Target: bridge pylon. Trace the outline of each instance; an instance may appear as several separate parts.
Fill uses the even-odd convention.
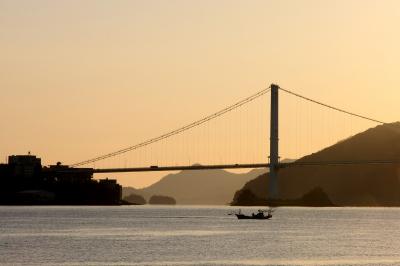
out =
[[[277,198],[278,194],[278,176],[279,154],[279,144],[278,146],[279,138],[279,86],[275,84],[271,84],[271,96],[270,127],[270,153],[269,158],[270,168],[269,175],[268,194],[268,198],[271,199]]]

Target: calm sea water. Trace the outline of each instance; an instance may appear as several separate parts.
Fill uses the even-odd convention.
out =
[[[234,209],[230,207],[195,207],[125,206],[123,207],[0,207],[0,265],[186,265],[400,265],[400,209],[396,208],[278,208],[271,220],[264,221],[248,220],[240,220],[226,214]],[[243,212],[255,212],[257,208],[242,208]]]

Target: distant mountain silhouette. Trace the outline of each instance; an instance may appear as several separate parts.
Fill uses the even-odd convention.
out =
[[[297,199],[317,187],[321,188],[335,205],[346,206],[400,206],[400,166],[392,164],[382,165],[358,165],[336,166],[299,166],[279,169],[279,199]],[[359,160],[400,160],[400,122],[377,126],[365,131],[318,152],[301,158],[298,162],[344,161]],[[249,190],[258,198],[266,199],[268,191],[268,174],[264,174],[247,183],[241,190]],[[233,202],[239,205],[238,198],[240,193],[236,193]]]
[[[266,172],[266,169],[254,169],[247,173],[239,174],[229,172],[222,170],[201,170],[196,171],[192,170],[185,170],[175,174],[170,174],[164,177],[159,181],[149,187],[141,189],[123,188],[124,194],[133,193],[144,196],[148,200],[153,195],[163,195],[172,197],[176,199],[177,204],[218,205],[225,205],[231,202],[233,194],[244,185],[248,181]]]
[[[138,189],[136,189],[132,187],[123,187],[122,192],[122,197],[123,199],[131,195],[132,194],[136,194],[137,196],[138,192]]]

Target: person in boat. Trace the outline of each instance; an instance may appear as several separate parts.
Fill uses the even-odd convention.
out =
[[[257,212],[259,213],[254,213],[253,211],[252,216],[254,218],[256,218],[263,217],[263,213],[259,211]]]

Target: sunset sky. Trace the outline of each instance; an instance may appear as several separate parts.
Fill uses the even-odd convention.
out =
[[[359,113],[389,122],[399,121],[400,103],[400,1],[348,1],[231,1],[71,1],[30,1],[0,0],[0,115],[2,122],[0,133],[0,158],[3,163],[7,155],[32,153],[42,157],[44,164],[53,164],[58,161],[68,164],[83,160],[140,142],[191,122],[216,111],[274,83],[302,94]],[[120,184],[140,187],[150,184],[161,176],[157,174],[117,175]],[[294,112],[294,107],[288,105],[287,114]]]

